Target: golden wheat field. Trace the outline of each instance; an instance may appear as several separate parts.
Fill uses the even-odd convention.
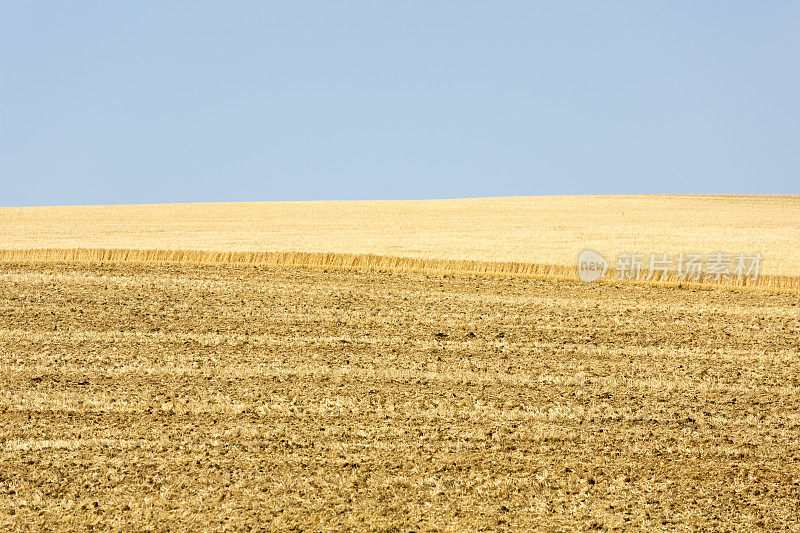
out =
[[[797,290],[800,198],[788,197],[624,197],[534,198],[385,203],[305,203],[0,209],[0,515],[2,530],[251,531],[554,531],[609,530],[682,531],[800,531],[800,294]],[[619,251],[761,251],[774,285],[604,282],[587,285],[573,278],[575,255],[586,246],[610,255]]]
[[[283,202],[61,207],[0,208],[0,249],[74,248],[230,252],[305,252],[351,254],[368,254],[393,257],[524,263],[572,267],[582,248],[593,248],[611,258],[621,252],[666,253],[693,252],[763,252],[763,274],[800,276],[800,196],[553,196],[448,200],[366,202]]]

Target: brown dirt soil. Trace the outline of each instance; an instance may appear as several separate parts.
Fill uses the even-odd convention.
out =
[[[797,294],[645,286],[583,285],[578,282],[231,266],[6,264],[0,267],[0,522],[2,529],[245,530],[519,530],[542,529],[751,530],[800,529],[800,298]]]

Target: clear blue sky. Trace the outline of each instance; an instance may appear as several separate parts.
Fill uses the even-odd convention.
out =
[[[521,1],[169,2],[5,2],[0,3],[0,205],[37,205],[329,199],[403,199],[522,195],[622,193],[800,193],[800,2],[525,2]]]

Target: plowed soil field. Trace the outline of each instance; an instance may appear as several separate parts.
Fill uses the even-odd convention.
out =
[[[436,275],[181,265],[22,265],[0,264],[0,525],[3,529],[252,530],[416,530],[645,529],[649,530],[800,529],[800,300],[797,293],[620,285]]]

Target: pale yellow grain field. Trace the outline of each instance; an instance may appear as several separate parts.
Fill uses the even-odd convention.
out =
[[[657,252],[763,252],[763,274],[800,276],[800,196],[553,196],[416,201],[324,202],[285,202],[14,208],[0,208],[0,249],[63,248],[323,252],[445,259],[501,261],[572,266],[580,249],[592,248],[612,259],[622,251]]]
[[[638,197],[509,198],[408,202],[269,203],[0,209],[0,531],[800,531],[800,197]],[[746,287],[668,283],[585,283],[575,280],[573,262],[585,246],[612,257],[619,252],[762,252],[767,278],[787,283]]]

